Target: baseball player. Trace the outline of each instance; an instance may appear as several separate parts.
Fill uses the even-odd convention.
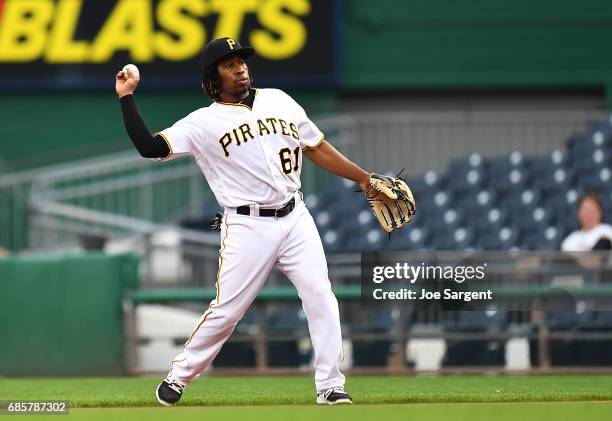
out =
[[[230,38],[220,38],[207,43],[202,54],[202,88],[213,102],[207,107],[200,108],[159,133],[151,135],[139,113],[134,95],[140,78],[128,69],[116,73],[116,87],[127,132],[135,147],[143,157],[165,161],[185,155],[193,156],[224,212],[221,223],[219,265],[216,282],[216,297],[198,321],[183,350],[173,361],[169,373],[156,389],[156,397],[162,405],[170,406],[178,402],[185,388],[209,366],[255,298],[273,267],[283,272],[296,287],[304,309],[315,354],[316,403],[321,404],[353,403],[344,389],[345,379],[339,368],[343,356],[338,304],[331,288],[323,247],[314,222],[305,205],[299,190],[303,155],[327,171],[359,183],[363,191],[370,189],[370,174],[346,158],[325,140],[323,134],[294,100],[280,89],[253,89],[251,73],[246,61],[255,51]]]

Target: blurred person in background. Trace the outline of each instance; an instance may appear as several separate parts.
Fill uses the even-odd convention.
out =
[[[604,217],[603,206],[600,198],[595,193],[585,193],[578,202],[577,212],[577,216],[580,229],[573,232],[564,239],[561,244],[561,250],[566,251],[577,251],[610,250],[612,247],[612,225],[603,223]]]

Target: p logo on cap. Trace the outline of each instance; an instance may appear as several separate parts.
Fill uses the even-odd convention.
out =
[[[223,37],[211,41],[205,45],[201,57],[201,66],[203,70],[214,64],[214,63],[227,56],[232,54],[236,54],[246,60],[254,53],[254,49],[250,47],[242,47],[239,41],[233,39],[228,37]]]

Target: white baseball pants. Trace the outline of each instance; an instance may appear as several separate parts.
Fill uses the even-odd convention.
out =
[[[230,211],[225,213],[221,233],[221,243],[217,284],[217,295],[198,322],[182,353],[177,356],[172,364],[172,376],[185,385],[189,384],[209,366],[263,286],[274,265],[286,275],[296,288],[306,316],[315,355],[315,384],[318,392],[333,387],[343,387],[345,379],[339,368],[343,355],[338,303],[331,289],[324,250],[313,219],[300,197],[296,194],[296,207],[290,214],[281,218],[240,215]]]

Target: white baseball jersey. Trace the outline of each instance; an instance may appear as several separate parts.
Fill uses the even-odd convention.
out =
[[[165,160],[186,155],[193,155],[220,205],[231,208],[251,204],[274,206],[284,203],[301,187],[300,176],[302,164],[302,149],[316,147],[323,139],[323,134],[307,116],[302,107],[283,91],[276,89],[257,89],[252,109],[248,105],[217,102],[195,111],[159,133],[168,143],[172,153]]]
[[[608,239],[612,241],[612,226],[608,224],[600,224],[589,230],[579,230],[572,232],[562,243],[560,248],[564,251],[591,251],[597,242],[601,239]]]

